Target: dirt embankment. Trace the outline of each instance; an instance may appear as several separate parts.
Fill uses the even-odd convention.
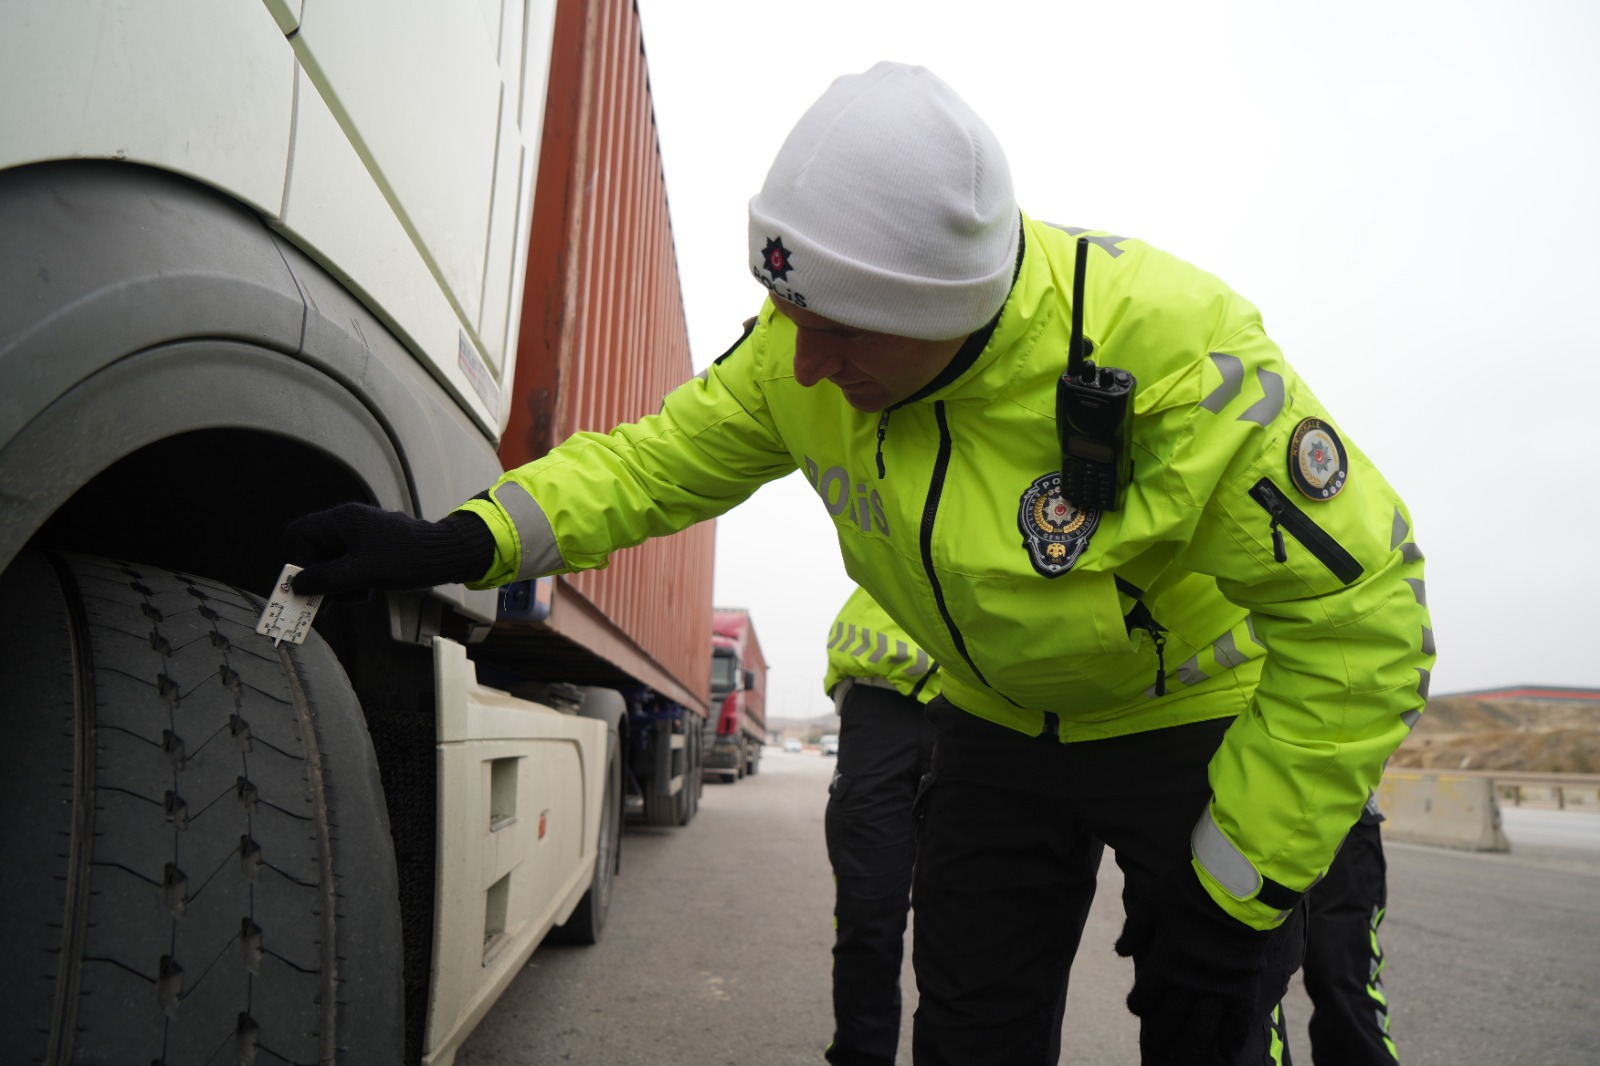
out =
[[[1524,771],[1529,772],[1600,773],[1600,708],[1591,703],[1529,700],[1479,700],[1456,697],[1433,698],[1409,737],[1390,760],[1390,767]]]
[[[1600,705],[1573,701],[1479,700],[1457,697],[1433,698],[1412,732],[1388,763],[1391,768],[1461,769],[1567,773],[1600,773]],[[771,719],[768,727],[779,735],[799,735],[814,739],[822,733],[839,731],[837,716],[821,716],[810,719]]]

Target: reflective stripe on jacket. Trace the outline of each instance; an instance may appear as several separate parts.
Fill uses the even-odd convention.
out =
[[[1423,705],[1434,652],[1418,550],[1406,506],[1285,361],[1250,304],[1213,276],[1137,240],[1092,232],[1084,320],[1099,363],[1129,370],[1137,380],[1133,437],[1134,477],[1120,512],[1082,512],[1060,496],[1054,395],[1068,345],[1075,231],[1024,218],[1019,277],[982,350],[955,378],[882,415],[854,410],[830,382],[803,389],[793,378],[794,325],[768,302],[740,342],[705,372],[668,395],[660,412],[607,434],[579,433],[541,459],[508,473],[486,499],[466,503],[494,529],[500,553],[483,586],[529,575],[522,560],[567,570],[604,566],[612,551],[726,512],[768,481],[801,468],[833,520],[847,570],[941,666],[945,695],[960,708],[1029,734],[1054,728],[1063,742],[1098,739],[1219,717],[1238,716],[1210,767],[1214,799],[1195,829],[1195,856],[1214,899],[1242,920],[1264,929],[1325,869]],[[1307,426],[1321,427],[1342,475],[1320,497],[1304,494],[1293,477]]]
[[[823,686],[824,692],[831,695],[839,682],[847,678],[880,679],[903,695],[912,696],[925,705],[939,694],[941,683],[938,666],[872,598],[865,590],[858,587],[847,600],[834,620],[827,645],[828,667]]]

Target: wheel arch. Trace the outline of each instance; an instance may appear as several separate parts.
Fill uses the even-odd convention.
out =
[[[190,508],[186,523],[167,522],[165,542],[174,551],[225,543],[251,523],[249,556],[278,555],[265,580],[275,578],[283,547],[262,534],[324,500],[357,499],[436,518],[499,476],[494,448],[422,364],[348,289],[245,206],[187,178],[144,167],[96,161],[36,164],[0,172],[0,226],[11,252],[0,260],[0,496],[0,567],[85,489],[110,499],[112,486],[94,481],[153,446],[221,475],[196,485],[195,504],[235,493],[232,507]],[[149,487],[150,506],[101,510],[100,553],[128,527],[161,526],[174,494]],[[437,593],[470,619],[492,621],[495,596],[454,587]],[[226,438],[234,464],[260,491],[238,484],[207,450]],[[257,586],[266,564],[256,560],[249,572]],[[163,559],[178,569],[197,569],[185,560]]]

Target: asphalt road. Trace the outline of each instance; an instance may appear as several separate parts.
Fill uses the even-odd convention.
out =
[[[734,785],[706,785],[700,814],[689,827],[671,830],[629,826],[624,838],[621,875],[604,939],[595,947],[542,946],[460,1052],[462,1064],[647,1064],[661,1066],[818,1064],[832,1031],[829,992],[832,884],[823,844],[822,819],[832,759],[768,749],[759,775]],[[1475,854],[1390,842],[1390,908],[1383,930],[1394,1036],[1406,1066],[1600,1064],[1600,813],[1505,810],[1511,855]],[[1120,924],[1120,875],[1108,858],[1072,979],[1060,1062],[1071,1066],[1137,1063],[1135,1025],[1123,1005],[1132,965],[1110,951]],[[1310,1006],[1297,984],[1286,1001],[1294,1061],[1311,1066],[1303,1028]],[[910,1064],[910,1020],[917,996],[907,960],[900,1063]]]

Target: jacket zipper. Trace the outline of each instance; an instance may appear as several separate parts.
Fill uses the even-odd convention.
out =
[[[1364,568],[1353,556],[1309,517],[1286,498],[1269,477],[1263,477],[1249,490],[1249,494],[1271,517],[1271,531],[1275,562],[1288,562],[1281,529],[1285,529],[1320,562],[1345,584],[1350,584],[1362,575]]]
[[[933,406],[939,430],[939,444],[920,529],[920,549],[925,572],[930,583],[938,609],[958,651],[981,683],[993,689],[969,654],[962,634],[949,613],[940,582],[935,573],[932,548],[934,525],[952,451],[952,444],[943,400]]]
[[[1142,601],[1143,591],[1120,577],[1114,577],[1118,589],[1133,598],[1134,604],[1125,617],[1125,626],[1130,634],[1136,628],[1143,630],[1151,637],[1157,656],[1157,671],[1153,694],[1158,697],[1166,694],[1166,677],[1164,661],[1164,652],[1166,641],[1165,628],[1156,621],[1147,605]]]
[[[883,480],[886,475],[886,469],[883,457],[883,448],[886,437],[891,408],[886,409],[881,413],[876,432],[877,447],[876,452],[876,460],[878,479]]]

